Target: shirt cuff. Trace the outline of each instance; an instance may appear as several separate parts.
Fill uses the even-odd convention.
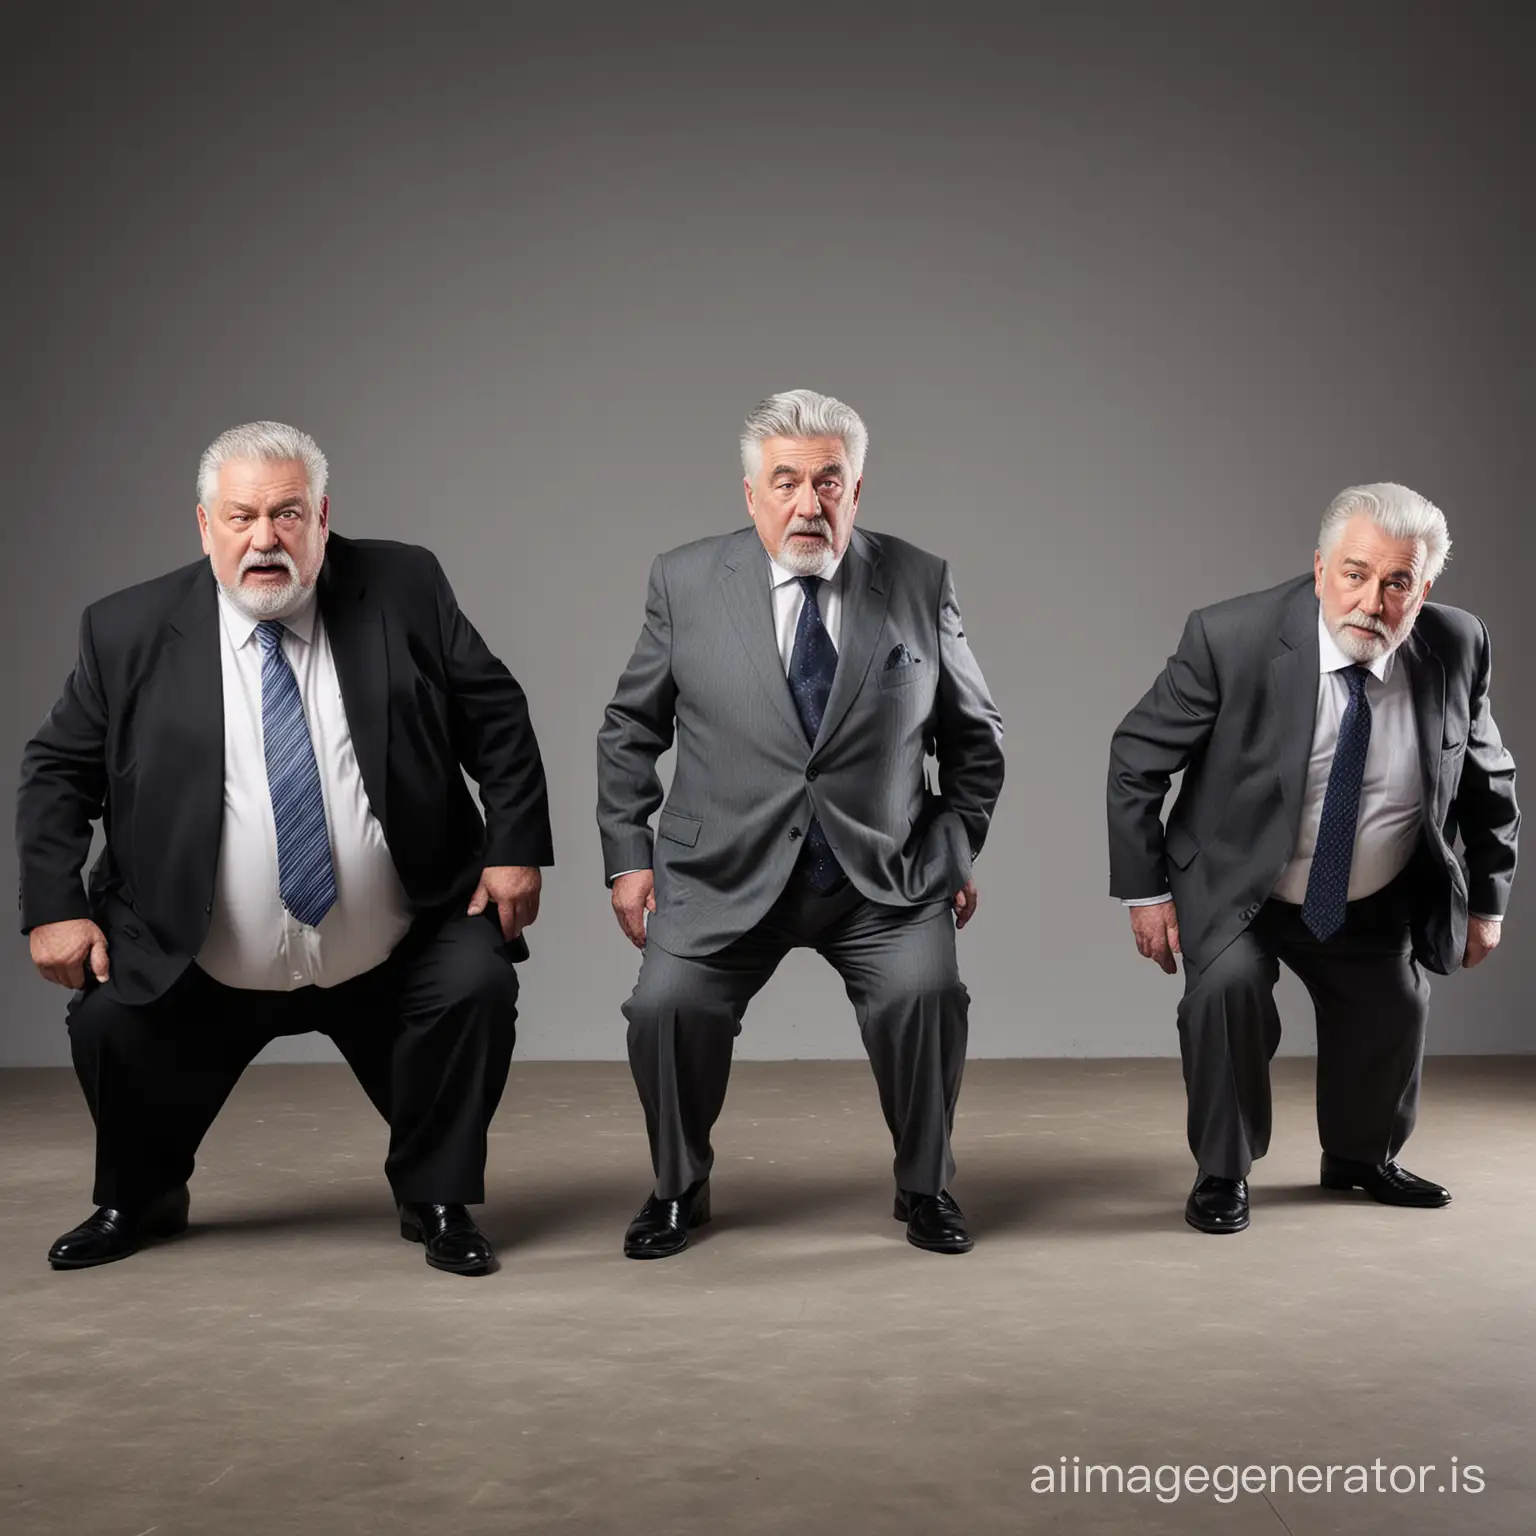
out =
[[[1142,898],[1122,898],[1122,906],[1134,906],[1159,904],[1173,900],[1171,892],[1158,896]]]
[[[1478,918],[1481,920],[1501,923],[1503,920],[1503,914],[1488,914],[1472,912],[1468,916]]]

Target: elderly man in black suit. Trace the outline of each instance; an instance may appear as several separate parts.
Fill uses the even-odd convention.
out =
[[[274,1036],[320,1030],[334,1040],[391,1129],[386,1169],[405,1237],[424,1244],[428,1264],[453,1273],[486,1274],[496,1258],[465,1207],[483,1199],[487,1125],[501,1095],[512,1054],[522,928],[534,921],[551,844],[544,773],[522,690],[462,614],[437,559],[420,547],[330,535],[325,458],[310,436],[280,423],[256,422],[221,434],[200,462],[198,520],[206,559],[92,604],[82,619],[78,662],[59,700],[24,753],[18,807],[22,924],[41,975],[76,991],[67,1011],[74,1063],[96,1125],[95,1213],[50,1249],[54,1268],[81,1268],[127,1257],[145,1240],[185,1229],[195,1150],[243,1069]],[[85,888],[80,877],[98,818],[107,840]],[[465,785],[464,769],[478,782],[484,818]]]
[[[1476,616],[1425,600],[1450,551],[1441,511],[1400,484],[1353,486],[1334,499],[1323,520],[1311,574],[1192,613],[1175,656],[1114,734],[1107,791],[1112,894],[1128,902],[1138,950],[1171,974],[1182,951],[1186,989],[1178,1012],[1191,1148],[1200,1169],[1185,1216],[1201,1232],[1232,1233],[1249,1225],[1248,1169],[1268,1148],[1271,1117],[1268,1068],[1281,1029],[1272,994],[1282,960],[1303,979],[1316,1005],[1321,1184],[1401,1206],[1444,1206],[1450,1193],[1395,1162],[1415,1120],[1429,992],[1424,970],[1445,974],[1480,963],[1498,943],[1515,866],[1518,820],[1513,765],[1490,712],[1490,638]],[[1176,770],[1184,779],[1165,831],[1159,812]]]

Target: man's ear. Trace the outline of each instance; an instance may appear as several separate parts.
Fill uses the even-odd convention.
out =
[[[754,491],[750,477],[744,477],[743,482],[744,493],[750,517],[755,524],[755,508]]]
[[[208,514],[200,502],[196,510],[203,552],[206,556],[212,553]]]
[[[319,511],[319,522],[323,538],[328,536],[328,517],[329,505],[328,496],[322,498]]]
[[[1314,555],[1314,593],[1321,599],[1323,586],[1324,562],[1320,550],[1315,550]]]

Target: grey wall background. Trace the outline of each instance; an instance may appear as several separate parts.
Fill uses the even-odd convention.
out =
[[[748,7],[224,4],[10,4],[0,20],[4,529],[0,784],[9,804],[20,751],[72,665],[78,611],[92,598],[196,557],[193,474],[198,452],[225,425],[271,415],[308,427],[332,456],[334,526],[434,546],[469,613],[528,689],[553,785],[557,857],[524,979],[523,1056],[615,1057],[637,960],[610,918],[593,819],[595,729],[639,627],[646,570],[656,550],[744,522],[734,442],[739,419],[767,391],[808,384],[851,400],[873,431],[861,519],[951,558],[972,637],[1009,726],[1010,781],[980,873],[982,909],[962,939],[977,1055],[1172,1053],[1177,984],[1139,958],[1107,889],[1102,793],[1108,733],[1162,664],[1190,607],[1279,581],[1309,564],[1317,516],[1333,491],[1357,479],[1400,478],[1448,509],[1457,553],[1436,594],[1483,614],[1495,639],[1497,716],[1517,757],[1536,763],[1531,510],[1525,493],[1532,377],[1530,10],[1517,4],[1137,4]],[[1432,1050],[1529,1050],[1529,902],[1518,888],[1505,947],[1485,969],[1437,985]],[[857,1055],[858,1037],[835,977],[812,957],[793,957],[747,1018],[743,1055]],[[63,1062],[62,993],[36,979],[19,938],[0,948],[0,1062]],[[1287,1050],[1313,1046],[1303,993],[1286,979]]]

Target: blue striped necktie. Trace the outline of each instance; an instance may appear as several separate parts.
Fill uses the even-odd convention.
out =
[[[1326,789],[1301,917],[1304,924],[1320,941],[1326,941],[1344,924],[1363,777],[1371,733],[1372,715],[1365,689],[1368,670],[1356,664],[1343,672],[1350,696],[1342,716]]]
[[[262,652],[262,716],[264,753],[277,837],[280,894],[285,907],[299,922],[316,927],[336,901],[336,890],[321,781],[297,683],[281,646],[285,625],[270,619],[256,626]]]

